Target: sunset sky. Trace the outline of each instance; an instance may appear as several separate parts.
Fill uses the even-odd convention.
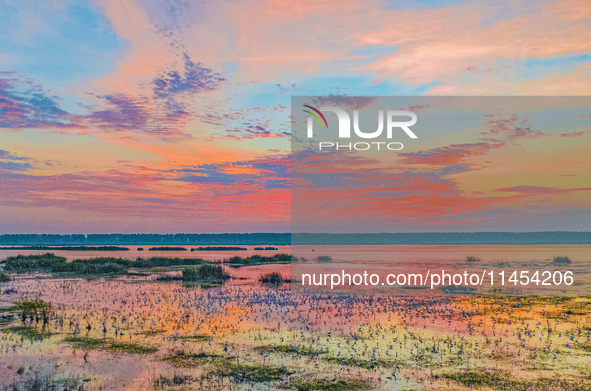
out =
[[[50,1],[3,1],[0,8],[0,233],[221,232],[289,232],[291,228],[290,116],[292,95],[353,97],[379,95],[474,96],[583,96],[591,93],[591,1],[400,1],[236,0],[230,1],[150,0],[142,1],[100,0],[87,2],[54,0]],[[571,230],[591,230],[591,111],[578,110],[564,123],[551,118],[552,128],[542,128],[534,117],[483,117],[461,131],[435,133],[391,159],[392,190],[378,201],[386,210],[391,199],[419,208],[378,229],[394,231]]]

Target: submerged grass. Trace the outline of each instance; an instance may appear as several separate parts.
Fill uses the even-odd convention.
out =
[[[231,357],[204,353],[190,354],[183,352],[178,352],[162,359],[176,367],[185,368],[205,367],[207,364],[213,368],[207,374],[208,377],[229,378],[236,382],[265,382],[281,380],[289,376],[292,372],[285,368],[265,365],[237,363],[235,357]]]
[[[349,379],[345,378],[330,380],[317,378],[310,380],[299,380],[295,382],[294,387],[297,391],[358,391],[372,389],[365,381],[358,379]]]
[[[587,378],[560,379],[552,378],[540,378],[528,380],[514,379],[508,371],[464,371],[443,375],[443,378],[452,380],[466,387],[484,387],[496,390],[526,391],[545,391],[549,389],[554,389],[574,391],[578,391],[589,390],[591,386],[591,379]]]
[[[72,346],[72,347],[83,350],[105,350],[112,353],[129,354],[151,354],[157,352],[157,349],[136,344],[128,343],[116,343],[109,339],[104,339],[76,336],[64,338],[64,341]]]

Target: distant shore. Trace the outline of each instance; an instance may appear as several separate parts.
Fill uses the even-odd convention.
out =
[[[541,232],[458,232],[446,233],[442,232],[426,233],[259,233],[191,234],[187,233],[171,234],[79,234],[64,235],[44,234],[8,234],[0,235],[0,246],[73,246],[158,245],[162,246],[173,245],[193,246],[198,245],[218,246],[223,245],[279,246],[292,245],[449,245],[523,245],[546,244],[591,244],[591,232],[551,231]]]

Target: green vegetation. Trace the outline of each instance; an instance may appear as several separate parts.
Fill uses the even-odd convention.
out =
[[[188,250],[184,247],[167,247],[164,246],[160,247],[153,247],[149,248],[149,251],[186,251]]]
[[[253,365],[233,363],[228,360],[224,365],[216,366],[212,374],[218,377],[227,377],[232,379],[236,382],[267,382],[280,380],[291,374],[285,367],[275,367],[263,365]]]
[[[13,333],[21,336],[29,340],[42,340],[54,334],[44,329],[39,330],[35,327],[21,326],[15,326],[8,329]]]
[[[286,282],[289,282],[290,280],[282,276],[280,273],[276,272],[272,272],[260,275],[259,280],[260,282],[265,283],[278,284]]]
[[[187,282],[194,281],[221,281],[229,278],[229,276],[224,272],[222,267],[219,265],[204,264],[196,268],[186,268],[182,270],[182,280]]]
[[[266,345],[255,347],[253,350],[262,354],[269,353],[298,354],[296,355],[314,357],[323,354],[327,353],[327,351],[320,350],[314,349],[310,346],[302,345],[297,346],[291,345]]]
[[[25,300],[21,301],[17,301],[15,304],[14,309],[21,312],[21,319],[24,324],[28,318],[32,322],[38,323],[42,319],[45,326],[49,321],[50,314],[52,310],[52,304],[44,301],[37,298],[32,301]]]
[[[0,272],[0,283],[3,282],[7,282],[11,281],[11,279],[8,274],[6,274],[2,272]]]
[[[270,251],[274,250],[276,251],[279,249],[275,247],[255,247],[254,250],[259,251],[270,250]]]
[[[512,390],[545,391],[549,389],[572,390],[588,390],[591,385],[591,381],[589,378],[585,379],[580,378],[571,380],[540,377],[536,379],[532,379],[522,380],[513,378],[510,373],[501,371],[461,371],[461,372],[449,374],[444,374],[443,378],[449,379],[468,387],[484,387],[499,390]]]
[[[291,259],[291,256],[286,254],[276,254],[272,256],[253,255],[249,257],[243,258],[239,256],[235,256],[229,259],[230,266],[236,268],[244,266],[249,266],[265,264],[283,264],[290,263]]]
[[[208,374],[222,378],[226,377],[231,378],[235,382],[266,382],[280,380],[291,374],[286,368],[269,366],[263,365],[235,363],[235,357],[230,357],[203,353],[193,354],[189,354],[182,352],[178,352],[170,356],[163,358],[163,361],[169,362],[176,367],[190,368],[195,367],[202,367],[205,365],[213,365],[213,370]]]
[[[24,373],[24,366],[22,371],[18,369],[17,373],[19,376],[13,383],[4,385],[6,390],[17,391],[50,391],[59,390],[68,391],[85,390],[84,385],[86,381],[90,381],[90,379],[81,380],[79,377],[71,375],[66,376],[56,375],[47,375],[39,373],[39,371],[32,371],[32,376],[22,377]]]
[[[206,261],[200,258],[170,258],[162,257],[140,258],[139,257],[134,261],[129,261],[128,266],[131,268],[148,268],[159,267],[178,266],[193,265],[210,264],[211,262]]]
[[[481,262],[481,259],[479,257],[473,256],[467,256],[466,261],[466,262],[471,263],[476,263]]]
[[[198,265],[209,263],[200,258],[168,258],[162,257],[138,258],[134,261],[122,258],[106,257],[101,257],[86,259],[76,259],[71,262],[67,262],[65,257],[57,256],[51,253],[39,255],[19,255],[6,258],[5,267],[7,271],[18,273],[23,273],[39,271],[45,271],[53,273],[63,273],[86,276],[105,275],[123,275],[127,274],[129,268],[149,268],[169,266]]]
[[[154,388],[163,388],[172,386],[181,385],[194,381],[193,377],[187,376],[180,376],[175,373],[172,378],[168,378],[162,375],[155,379],[154,384]]]
[[[110,274],[121,275],[127,273],[127,264],[129,261],[121,258],[103,257],[88,259],[78,259],[71,262],[66,262],[66,258],[54,255],[50,253],[39,255],[19,255],[7,258],[5,266],[6,270],[11,272],[22,273],[37,271],[48,271],[54,273],[69,273],[83,275]]]
[[[208,247],[204,247],[192,248],[191,251],[244,251],[248,249],[243,247],[222,246],[206,246]]]
[[[129,251],[129,248],[125,247],[113,246],[23,246],[21,247],[0,247],[0,250],[50,250],[73,251]]]
[[[157,349],[143,346],[136,344],[118,343],[114,343],[107,346],[107,350],[113,353],[137,354],[151,354],[157,352]]]
[[[316,378],[308,381],[302,380],[296,381],[294,385],[297,391],[355,391],[366,390],[371,388],[367,383],[359,379],[338,379],[333,380],[321,379]]]
[[[87,350],[105,350],[113,353],[136,354],[151,354],[157,352],[157,349],[130,343],[116,343],[109,339],[101,339],[88,337],[74,336],[65,338],[64,341],[76,349]]]
[[[371,370],[381,367],[387,367],[390,365],[387,361],[381,360],[366,360],[355,358],[348,358],[328,357],[324,357],[323,360],[327,362],[339,365],[344,365]]]
[[[318,256],[317,258],[317,262],[320,263],[328,263],[332,262],[332,257],[328,256]]]
[[[567,256],[555,256],[553,260],[553,264],[556,265],[569,265],[572,263],[571,259]]]

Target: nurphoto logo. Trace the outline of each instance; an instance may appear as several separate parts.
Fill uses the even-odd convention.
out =
[[[323,112],[332,112],[337,115],[338,123],[338,139],[351,139],[351,121],[349,113],[342,108],[326,106],[320,107],[320,110],[308,105],[302,105],[305,107],[304,112],[311,115],[307,117],[307,138],[314,138],[314,118],[322,130],[324,128],[329,129],[328,123]],[[386,115],[386,139],[392,139],[394,133],[394,129],[400,129],[404,131],[408,137],[414,139],[418,138],[414,132],[409,128],[417,123],[417,115],[411,111],[401,110],[387,110]],[[399,142],[362,142],[343,144],[344,143],[324,142],[319,142],[319,150],[334,148],[338,150],[344,149],[367,150],[375,148],[379,150],[381,146],[385,146],[388,150],[402,150],[403,144]],[[376,139],[382,135],[384,128],[384,110],[378,110],[378,125],[377,130],[369,132],[362,131],[360,127],[359,110],[353,110],[353,131],[357,137],[365,139]],[[401,122],[400,118],[406,118],[407,120]]]

